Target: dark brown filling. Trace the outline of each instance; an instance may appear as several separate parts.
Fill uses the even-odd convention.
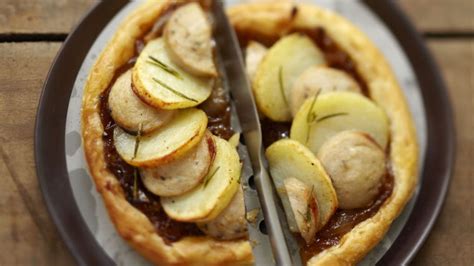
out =
[[[160,206],[159,197],[149,192],[144,186],[135,168],[127,164],[117,153],[113,140],[113,130],[117,126],[110,114],[107,102],[110,88],[118,77],[133,66],[146,41],[161,35],[164,22],[160,21],[153,30],[141,39],[136,41],[136,55],[117,71],[108,89],[103,92],[100,97],[100,113],[104,131],[103,137],[106,163],[108,168],[117,178],[120,182],[126,198],[131,204],[145,214],[156,228],[158,234],[169,244],[186,236],[198,236],[203,234],[194,223],[177,222],[169,218]],[[302,259],[306,261],[314,255],[325,249],[337,244],[342,237],[359,223],[373,216],[392,193],[394,180],[392,174],[387,174],[379,195],[375,202],[368,208],[351,210],[337,210],[327,225],[318,233],[315,241],[308,245],[300,238],[301,253]],[[358,82],[365,96],[370,97],[367,86],[355,68],[355,64],[347,53],[340,48],[320,27],[313,29],[294,29],[290,32],[299,32],[312,38],[315,43],[324,53],[329,66],[342,70],[350,75]],[[233,133],[230,123],[231,116],[229,99],[222,87],[221,82],[217,81],[211,97],[198,107],[206,112],[209,119],[208,128],[212,133],[225,139],[229,139]],[[288,137],[291,123],[278,123],[264,118],[262,122],[262,132],[265,147],[280,139]],[[251,32],[237,32],[243,48],[249,40],[255,40],[269,46],[278,40],[276,36],[271,37]],[[134,181],[137,176],[136,188],[138,196],[134,199]],[[171,12],[177,6],[172,6],[167,13]]]

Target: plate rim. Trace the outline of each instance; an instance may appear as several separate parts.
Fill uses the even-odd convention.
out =
[[[452,176],[456,149],[456,134],[453,121],[454,115],[448,91],[438,66],[420,33],[416,30],[411,21],[395,1],[363,0],[366,5],[379,17],[390,30],[399,43],[411,64],[418,82],[425,110],[427,130],[427,147],[421,175],[418,195],[411,214],[397,238],[376,265],[406,265],[413,259],[426,240],[436,221],[444,204],[447,193]],[[428,186],[425,182],[433,180],[432,175],[438,175],[437,184]],[[428,169],[428,165],[437,166]],[[431,193],[427,192],[431,187]],[[425,213],[431,213],[428,217]],[[441,140],[437,134],[441,135]],[[439,195],[433,198],[435,194]]]
[[[124,0],[116,0],[112,1],[100,1],[94,4],[79,21],[68,36],[59,50],[45,79],[39,100],[35,124],[34,148],[36,171],[42,195],[50,216],[66,246],[78,265],[116,265],[113,261],[100,246],[84,221],[74,198],[67,170],[65,148],[65,131],[68,106],[74,83],[81,66],[89,50],[103,29],[128,1]]]
[[[65,141],[65,124],[69,100],[77,74],[88,51],[104,27],[129,1],[119,0],[117,1],[101,1],[95,4],[84,16],[68,36],[53,62],[42,89],[36,116],[34,142],[36,171],[45,204],[51,217],[68,249],[79,265],[111,265],[115,264],[98,243],[83,219],[74,198],[66,167]],[[394,1],[362,0],[365,5],[380,18],[398,41],[414,70],[425,107],[427,131],[427,149],[423,169],[419,193],[413,210],[399,235],[377,264],[386,265],[402,265],[410,262],[424,243],[441,211],[449,186],[455,158],[455,134],[452,108],[444,81],[436,64],[425,43],[408,18]],[[436,185],[426,186],[427,176],[439,175]],[[427,168],[428,165],[437,165],[438,167]]]

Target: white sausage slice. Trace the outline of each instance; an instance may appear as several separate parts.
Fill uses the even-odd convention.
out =
[[[386,169],[385,164],[386,160],[384,151],[380,147],[368,134],[360,131],[344,131],[327,140],[318,152],[318,157],[333,182],[339,202],[340,209],[350,209],[366,207],[372,203],[378,194]]]
[[[361,92],[361,88],[355,80],[343,71],[323,66],[313,66],[304,71],[296,80],[292,88],[290,96],[290,104],[292,116],[294,117],[299,109],[306,99],[315,95],[319,91],[322,93],[333,91],[349,91],[359,93]]]
[[[217,73],[213,59],[211,39],[212,31],[209,23],[204,12],[198,3],[193,2],[185,5],[177,9],[171,16],[164,29],[164,36],[170,56],[176,63],[191,73],[198,76],[215,77]]]
[[[175,196],[183,194],[192,189],[201,183],[203,178],[205,177],[214,158],[216,149],[214,141],[212,140],[211,133],[207,132],[201,141],[197,146],[182,157],[178,158],[170,163],[159,166],[155,168],[144,168],[140,169],[141,178],[146,188],[153,193],[160,196]]]
[[[250,41],[247,46],[245,52],[245,61],[246,65],[247,73],[251,82],[253,80],[256,72],[259,65],[263,58],[266,54],[268,50],[266,47],[258,42],[254,41]]]
[[[296,178],[289,177],[284,180],[284,185],[297,226],[300,233],[307,243],[312,243],[318,228],[319,213],[318,206],[315,195],[314,187],[312,188]]]
[[[140,128],[140,123],[142,126],[142,134],[148,133],[158,128],[171,119],[175,113],[174,111],[167,111],[152,107],[141,101],[139,97],[134,94],[132,87],[132,71],[130,70],[120,76],[113,85],[109,94],[108,101],[108,105],[112,117],[117,124],[128,131],[134,132],[138,132]]]
[[[247,234],[247,223],[245,217],[245,209],[243,192],[240,186],[233,198],[227,207],[214,219],[208,222],[198,224],[199,228],[208,235],[218,239],[224,240],[228,240],[235,239],[243,237]]]

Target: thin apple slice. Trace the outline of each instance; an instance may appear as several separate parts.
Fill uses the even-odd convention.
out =
[[[193,74],[199,76],[216,77],[217,73],[213,58],[211,41],[212,33],[211,26],[204,12],[198,3],[193,2],[182,6],[173,12],[166,25],[163,33],[169,53],[174,62],[179,65],[184,69]]]
[[[308,98],[304,103],[297,113],[293,121],[290,133],[290,138],[300,142],[307,146],[312,152],[316,154],[324,142],[338,133],[347,130],[358,130],[366,132],[384,149],[387,145],[388,139],[388,120],[386,115],[383,110],[367,98],[359,94],[348,92],[329,92],[319,96]]]
[[[249,77],[250,80],[253,81],[258,67],[261,62],[263,58],[267,53],[268,49],[263,45],[258,42],[254,41],[249,41],[245,51],[245,60],[247,73]]]
[[[178,158],[171,162],[154,168],[140,168],[140,175],[145,187],[154,194],[161,196],[175,196],[183,194],[189,191],[201,183],[203,179],[207,174],[210,166],[215,156],[215,145],[211,133],[208,131],[204,137],[198,145],[182,157]]]
[[[145,134],[152,132],[164,124],[172,118],[176,111],[158,109],[150,106],[141,101],[135,94],[132,89],[132,71],[130,70],[123,74],[116,80],[111,89],[108,98],[108,105],[111,115],[115,122],[123,128],[131,132],[137,132],[141,129],[142,133]]]
[[[295,178],[304,183],[306,187],[314,189],[319,212],[319,219],[317,227],[318,230],[327,223],[338,207],[338,203],[336,193],[330,179],[319,161],[311,151],[297,141],[287,139],[283,139],[272,144],[266,151],[266,157],[268,160],[270,173],[283,205],[291,231],[295,232],[299,232],[299,228],[293,210],[292,205],[289,199],[289,194],[285,185],[286,180],[290,178]]]
[[[228,142],[233,146],[236,148],[238,147],[240,139],[240,134],[241,133],[237,132],[235,133],[229,138]]]
[[[202,223],[198,223],[199,228],[208,235],[221,240],[229,240],[234,239],[241,238],[247,235],[247,223],[245,213],[244,197],[242,188],[239,185],[239,187],[233,198],[227,207],[214,219],[210,221]]]
[[[129,134],[117,126],[114,131],[114,141],[116,149],[120,156],[129,164],[140,167],[155,167],[169,162],[185,154],[200,142],[206,130],[207,122],[207,115],[201,110],[192,108],[192,109],[181,110],[173,119],[156,131],[148,135],[139,137],[137,142],[137,136]]]
[[[239,181],[241,168],[239,156],[235,148],[225,140],[217,137],[213,137],[216,144],[216,156],[203,183],[187,193],[176,197],[161,197],[161,203],[164,210],[170,218],[178,221],[195,222],[203,222],[212,220],[218,216],[228,205],[233,197],[239,186]]]
[[[197,106],[208,98],[212,91],[214,80],[206,78],[200,78],[192,75],[182,69],[172,61],[165,48],[165,43],[162,37],[148,43],[140,54],[133,69],[133,88],[136,94],[145,102],[155,107],[168,110],[175,109],[180,109]]]
[[[253,84],[257,104],[262,113],[267,117],[275,121],[283,122],[284,121],[290,121],[292,117],[290,112],[289,99],[291,89],[297,77],[310,66],[325,64],[324,55],[312,41],[309,37],[298,33],[295,33],[284,37],[272,46],[258,67]]]
[[[316,93],[322,93],[334,91],[350,91],[360,93],[361,89],[357,82],[353,78],[343,71],[323,66],[313,66],[304,71],[296,80],[291,90],[290,101],[291,112],[294,117],[299,109],[307,98],[316,95]]]
[[[318,205],[314,191],[314,187],[309,186],[296,178],[290,177],[284,179],[284,185],[287,196],[299,231],[306,243],[310,243],[313,241],[319,225],[319,214]]]

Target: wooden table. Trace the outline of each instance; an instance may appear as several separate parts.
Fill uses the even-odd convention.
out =
[[[58,1],[54,0],[34,1],[30,0],[2,0],[0,7],[0,114],[2,120],[0,127],[0,219],[0,265],[71,265],[73,261],[50,219],[43,201],[36,177],[33,150],[34,124],[37,106],[43,83],[51,63],[68,33],[81,16],[93,5],[93,0]],[[473,212],[472,191],[474,136],[473,110],[474,72],[474,2],[470,0],[399,0],[402,6],[412,18],[417,27],[424,35],[430,48],[438,62],[449,88],[450,97],[456,113],[455,121],[457,129],[457,157],[454,173],[447,200],[428,240],[415,259],[414,265],[466,265],[474,262],[473,247]]]

